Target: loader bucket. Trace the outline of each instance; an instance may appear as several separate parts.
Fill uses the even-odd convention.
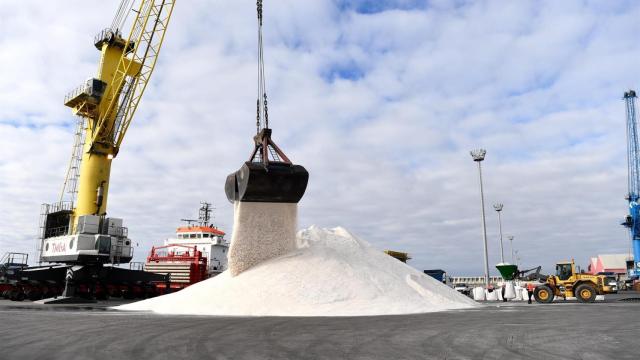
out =
[[[518,267],[515,265],[510,264],[506,263],[501,263],[496,265],[496,267],[499,271],[504,280],[512,280],[517,276],[518,272]]]
[[[279,162],[270,162],[266,165],[260,162],[247,162],[237,171],[229,175],[226,180],[225,189],[226,195],[230,202],[238,201],[247,202],[298,203],[304,194],[307,186],[309,174],[303,166]]]

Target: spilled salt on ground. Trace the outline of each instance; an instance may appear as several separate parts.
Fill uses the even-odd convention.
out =
[[[233,277],[228,271],[175,293],[116,307],[120,310],[145,311],[167,314],[221,315],[248,316],[356,316],[419,313],[475,307],[477,303],[432,278],[393,258],[353,235],[343,228],[323,229],[313,226],[297,234],[297,249],[284,255],[268,260]]]

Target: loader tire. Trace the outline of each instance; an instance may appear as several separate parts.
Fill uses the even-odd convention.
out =
[[[541,303],[549,303],[553,302],[555,296],[553,291],[550,286],[546,285],[541,285],[537,287],[536,287],[533,294],[536,301],[536,302]]]
[[[578,301],[582,303],[590,303],[594,302],[597,294],[594,286],[589,284],[582,284],[577,287],[575,291],[575,295]]]

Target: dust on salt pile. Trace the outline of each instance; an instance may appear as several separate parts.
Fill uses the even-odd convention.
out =
[[[222,315],[245,316],[357,316],[418,313],[467,308],[478,306],[475,302],[450,288],[374,248],[366,242],[355,237],[343,228],[323,229],[313,226],[297,234],[297,249],[285,255],[268,260],[232,277],[228,271],[175,293],[117,307],[121,310],[146,311],[167,314]]]

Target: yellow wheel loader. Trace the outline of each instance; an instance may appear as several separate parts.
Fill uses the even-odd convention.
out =
[[[556,274],[548,277],[544,283],[536,287],[533,294],[536,301],[540,303],[551,303],[557,295],[564,298],[575,297],[579,302],[586,303],[594,302],[597,295],[601,295],[614,292],[608,285],[607,277],[603,275],[593,275],[581,273],[576,273],[574,260],[567,262],[560,262],[556,264]]]

